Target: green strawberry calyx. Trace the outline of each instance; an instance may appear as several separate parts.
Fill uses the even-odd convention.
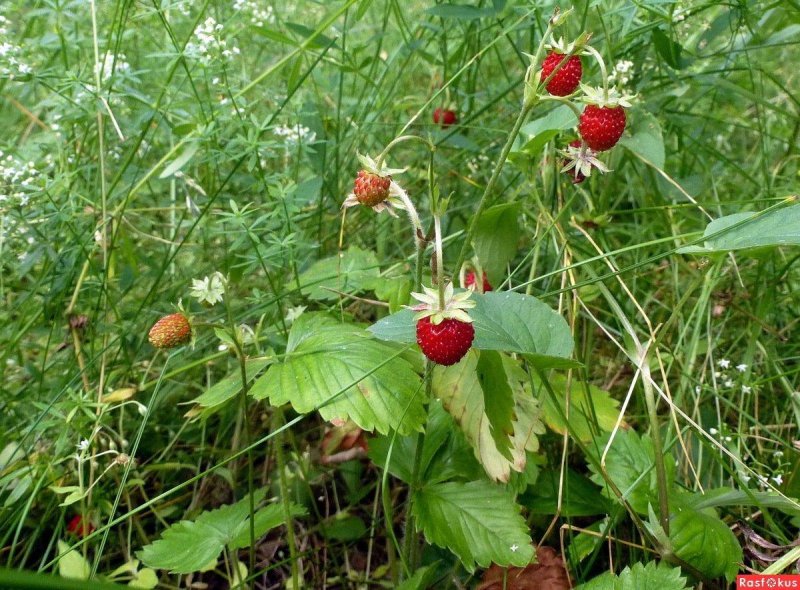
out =
[[[473,287],[456,293],[452,281],[446,285],[444,292],[444,308],[440,304],[438,289],[430,288],[423,286],[423,293],[412,292],[411,296],[421,302],[408,308],[418,312],[414,317],[415,322],[425,318],[430,318],[433,324],[437,325],[446,319],[455,319],[465,323],[472,323],[473,319],[469,315],[466,310],[475,307],[476,302],[470,299],[474,291]]]

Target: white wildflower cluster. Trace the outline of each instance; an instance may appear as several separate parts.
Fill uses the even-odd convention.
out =
[[[273,129],[274,134],[280,137],[283,137],[287,144],[296,144],[300,143],[304,144],[313,143],[316,139],[316,133],[299,123],[291,127],[283,126],[279,126]]]
[[[30,214],[34,209],[32,205],[32,199],[41,189],[44,177],[33,161],[24,162],[13,156],[0,151],[0,252],[5,252],[7,243],[20,242],[24,244],[32,244],[36,241],[27,231],[31,223],[35,223]],[[47,158],[46,164],[52,164],[52,156]],[[24,256],[25,250],[21,249],[20,258]]]
[[[475,157],[467,160],[467,167],[472,174],[477,174],[479,170],[485,170],[489,162],[489,156],[484,153],[481,153]]]
[[[609,80],[613,82],[618,86],[626,86],[631,80],[633,73],[632,71],[634,66],[633,62],[628,60],[622,60],[624,61],[617,62],[609,75]]]
[[[100,78],[101,82],[107,82],[111,80],[112,76],[118,76],[130,74],[131,70],[131,66],[127,61],[125,54],[121,53],[115,54],[107,53],[100,63],[95,64],[95,68],[100,74]]]
[[[249,16],[251,24],[262,28],[265,24],[274,22],[274,13],[271,6],[260,6],[259,3],[253,0],[234,0],[233,10],[240,12],[245,16]]]
[[[6,78],[12,80],[17,77],[26,75],[32,73],[32,68],[21,59],[22,49],[20,46],[13,43],[8,39],[10,27],[10,21],[4,16],[0,15],[0,79]]]
[[[747,372],[748,368],[748,364],[740,363],[734,366],[732,361],[724,358],[717,361],[718,370],[713,373],[718,386],[726,390],[738,389],[744,394],[748,394],[752,393],[752,387],[745,382],[743,378]]]
[[[227,281],[224,275],[218,271],[209,276],[207,276],[202,279],[193,279],[190,294],[200,302],[206,302],[212,306],[223,300]]]
[[[227,41],[222,37],[223,25],[219,23],[212,17],[208,17],[203,23],[197,26],[194,32],[194,36],[195,40],[188,43],[185,49],[185,54],[189,57],[198,60],[207,65],[211,63],[216,59],[230,60],[241,53],[237,46],[233,45],[229,47]]]

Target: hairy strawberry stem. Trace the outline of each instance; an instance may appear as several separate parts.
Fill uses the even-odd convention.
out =
[[[428,146],[431,151],[435,148],[428,139],[413,135],[403,135],[392,140],[376,158],[376,162],[379,168],[382,165],[383,161],[393,147],[401,143],[414,140],[422,142]]]
[[[441,227],[441,220],[440,216],[437,212],[434,216],[435,240],[436,275],[439,298],[439,309],[445,310],[445,283],[444,276]]]
[[[598,63],[601,72],[602,84],[603,82],[604,100],[607,102],[609,98],[609,88],[607,70],[605,63],[602,57],[598,51],[591,46],[587,45],[585,48],[595,59]]]

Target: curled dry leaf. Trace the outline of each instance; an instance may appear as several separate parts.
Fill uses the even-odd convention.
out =
[[[544,546],[537,548],[537,563],[521,568],[516,567],[504,568],[494,564],[484,573],[483,580],[475,590],[568,590],[572,587],[569,576],[561,556],[551,547]]]

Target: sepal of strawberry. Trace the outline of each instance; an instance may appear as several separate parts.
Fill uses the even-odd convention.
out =
[[[423,287],[424,293],[411,293],[421,303],[410,308],[418,312],[415,316],[417,342],[426,358],[438,364],[448,366],[459,362],[469,350],[474,339],[475,332],[471,318],[466,310],[476,305],[470,298],[473,293],[472,289],[455,293],[451,282],[444,289],[444,302],[440,300],[439,292],[435,289]]]
[[[446,319],[455,319],[468,324],[473,321],[466,310],[475,307],[475,301],[471,300],[473,290],[469,289],[455,293],[453,283],[448,283],[445,288],[444,295],[444,306],[440,306],[439,290],[423,286],[423,293],[411,293],[412,297],[421,302],[410,309],[418,312],[414,317],[415,322],[428,317],[435,326]]]
[[[343,207],[352,207],[358,205],[363,205],[371,208],[377,213],[384,211],[397,218],[396,209],[407,209],[406,204],[408,197],[404,190],[393,180],[392,175],[403,173],[406,169],[389,168],[383,161],[379,163],[368,155],[356,154],[363,168],[359,172],[354,182],[354,187],[343,203]]]
[[[578,184],[591,175],[592,168],[595,168],[602,173],[610,172],[609,168],[601,161],[597,157],[597,153],[579,140],[574,140],[566,149],[561,152],[565,157],[563,161],[562,173],[568,173],[573,179],[573,183]]]
[[[580,100],[589,105],[593,105],[610,108],[619,107],[630,108],[637,95],[628,95],[622,94],[615,88],[611,88],[607,91],[600,87],[593,87],[581,83],[580,87],[583,93],[583,95]]]

